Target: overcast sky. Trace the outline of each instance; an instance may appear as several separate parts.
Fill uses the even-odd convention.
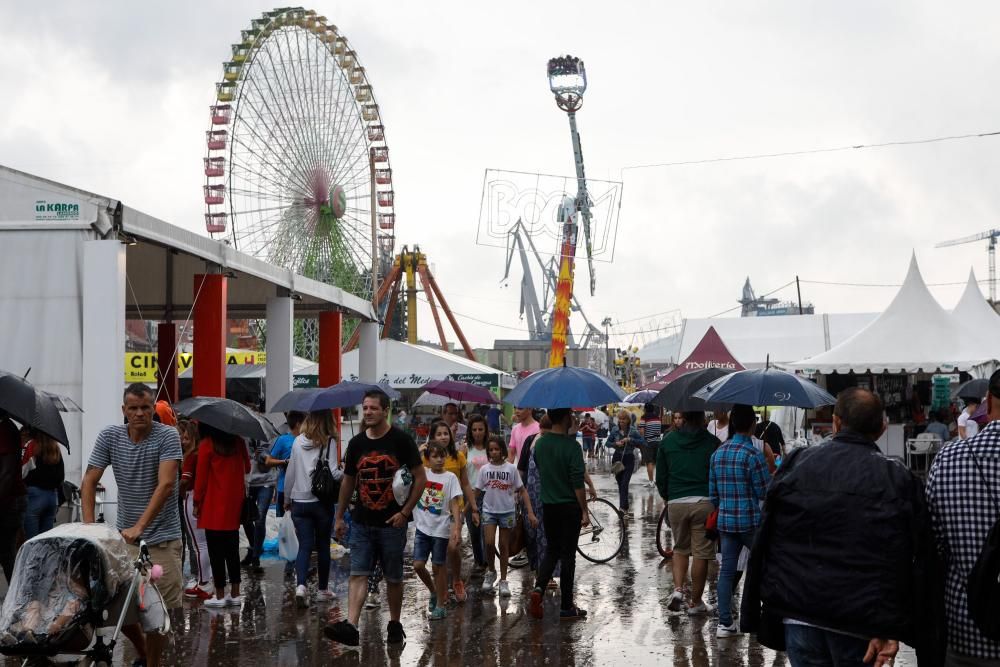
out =
[[[794,280],[899,284],[914,250],[928,283],[964,283],[971,265],[986,286],[986,242],[935,250],[934,243],[998,227],[1000,137],[867,150],[637,170],[626,166],[926,138],[1000,130],[999,42],[1000,5],[994,3],[868,2],[789,2],[765,3],[617,3],[323,2],[313,5],[351,41],[376,91],[392,156],[399,244],[420,244],[473,346],[491,346],[495,338],[518,338],[518,270],[509,288],[501,289],[504,251],[475,244],[484,169],[490,168],[571,175],[574,167],[567,123],[548,91],[544,68],[549,57],[568,52],[585,59],[590,83],[579,118],[588,176],[625,182],[616,250],[612,263],[598,263],[597,296],[589,297],[584,265],[577,271],[582,305],[595,324],[608,315],[617,322],[615,344],[648,342],[668,331],[636,333],[670,324],[660,313],[677,309],[686,317],[706,317],[733,307],[748,274],[759,294]],[[0,163],[111,197],[174,224],[204,233],[201,189],[207,115],[229,46],[267,4],[258,2],[88,3],[57,1],[0,5],[0,91]],[[890,288],[853,288],[805,283],[802,295],[822,312],[865,312],[883,309],[895,291]],[[959,285],[932,288],[944,307],[952,307],[962,290]],[[433,338],[433,322],[425,315],[420,323],[421,338]],[[774,295],[794,299],[794,285]]]

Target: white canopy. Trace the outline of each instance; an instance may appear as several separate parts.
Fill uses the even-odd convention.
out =
[[[923,280],[914,255],[911,260],[905,281],[885,311],[866,327],[840,344],[825,352],[789,365],[808,372],[831,373],[865,372],[880,373],[885,372],[902,373],[968,370],[994,358],[997,354],[987,350],[983,342],[943,308],[931,294]]]
[[[980,290],[974,271],[970,270],[968,283],[958,303],[951,312],[958,324],[972,333],[988,346],[987,352],[992,352],[994,358],[1000,358],[1000,316],[989,304]]]
[[[510,389],[514,384],[514,377],[497,369],[442,350],[389,339],[381,339],[378,348],[378,368],[383,370],[383,376],[377,380],[398,389],[417,388],[432,380],[450,378],[481,384],[484,376],[496,376],[497,386]],[[342,375],[344,379],[358,379],[359,367],[359,355],[358,348],[344,354],[342,358]],[[296,375],[318,374],[318,364],[296,371]]]

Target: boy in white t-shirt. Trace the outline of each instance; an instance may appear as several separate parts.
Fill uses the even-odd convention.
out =
[[[431,593],[428,609],[431,620],[441,620],[447,616],[447,555],[450,542],[458,543],[460,539],[461,513],[458,500],[464,494],[456,474],[443,470],[447,453],[446,446],[436,441],[427,443],[423,456],[430,466],[426,471],[426,484],[414,510],[414,520],[416,529],[413,549],[414,571]],[[429,556],[434,564],[434,578],[427,572],[426,562]]]
[[[515,527],[515,497],[519,495],[531,527],[538,527],[538,521],[532,509],[531,502],[515,465],[507,460],[507,448],[498,436],[490,436],[487,446],[489,462],[480,469],[475,485],[476,490],[483,492],[482,507],[482,521],[485,527],[485,554],[488,570],[485,574],[482,588],[483,592],[492,592],[496,574],[494,564],[496,533],[499,526],[500,579],[499,595],[504,598],[511,596],[507,578],[510,531]]]

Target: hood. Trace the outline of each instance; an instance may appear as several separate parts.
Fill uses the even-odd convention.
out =
[[[317,449],[320,447],[320,443],[316,443],[303,435],[301,435],[296,438],[300,441],[300,445],[303,450],[308,450]]]
[[[671,432],[671,437],[681,449],[688,449],[690,450],[697,449],[717,439],[705,429],[699,429],[695,431],[683,429]]]

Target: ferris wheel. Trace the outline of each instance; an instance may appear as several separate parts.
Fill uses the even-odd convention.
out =
[[[365,71],[346,37],[314,11],[296,7],[271,10],[252,21],[232,50],[216,88],[216,103],[210,107],[210,127],[206,134],[207,152],[204,161],[205,228],[215,238],[223,239],[240,251],[371,300],[373,271],[385,274],[392,262],[395,222],[392,170],[379,108]]]

